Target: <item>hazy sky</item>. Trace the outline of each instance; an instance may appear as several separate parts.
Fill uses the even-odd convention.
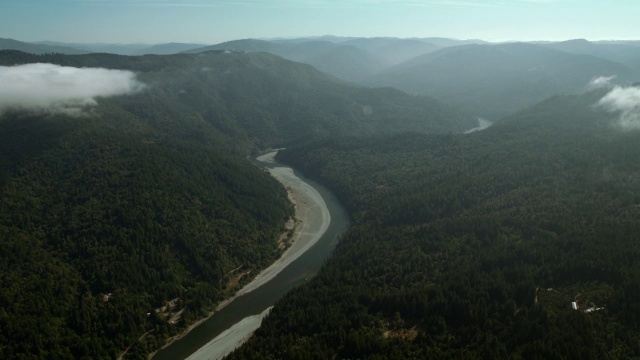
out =
[[[637,21],[640,11],[640,0],[0,0],[0,37],[28,41],[51,40],[71,42],[110,42],[131,43],[192,42],[212,44],[232,39],[326,35],[361,36],[429,37],[478,38],[492,41],[515,40],[560,40],[576,38],[599,39],[640,39],[640,26]]]

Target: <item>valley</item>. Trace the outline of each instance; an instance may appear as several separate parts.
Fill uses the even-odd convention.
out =
[[[20,41],[1,31],[12,22],[0,22],[0,282],[0,359],[413,359],[639,359],[640,269],[637,264],[640,230],[640,41],[628,40],[522,38],[518,41],[438,37],[423,32],[412,37],[331,35],[288,37],[253,32],[216,42],[201,38],[164,37],[162,42],[145,42],[144,32],[130,31],[127,42],[69,37]],[[472,9],[485,15],[516,6],[528,15],[542,8],[542,2],[482,3],[477,1],[426,3],[376,1],[329,5],[324,1],[302,4],[241,2],[243,14],[209,21],[239,4],[194,2],[161,3],[123,0],[73,3],[90,10],[86,25],[103,10],[124,27],[129,18],[152,18],[155,12],[174,10],[166,19],[192,13],[175,34],[202,15],[213,34],[258,14],[255,26],[295,9],[301,20],[309,13],[319,17],[338,8],[362,20],[371,15],[365,8],[406,9],[401,23],[427,9]],[[560,8],[562,2],[544,2],[544,6]],[[319,23],[299,20],[311,29]]]
[[[250,336],[259,326],[266,313],[265,308],[270,308],[287,290],[307,281],[312,277],[326,257],[331,253],[348,222],[344,212],[331,196],[326,199],[331,202],[329,208],[320,192],[326,193],[326,190],[312,186],[294,174],[291,168],[285,167],[274,162],[275,151],[258,157],[257,160],[267,165],[271,174],[288,189],[296,209],[295,215],[296,225],[293,244],[282,256],[243,287],[231,298],[220,303],[213,314],[200,325],[203,329],[195,328],[183,335],[175,345],[165,346],[153,359],[166,359],[187,358],[191,359],[212,358],[219,359],[231,352]],[[227,329],[223,327],[213,327],[217,324],[227,324],[232,319],[238,322]],[[265,297],[265,291],[253,293],[266,285],[270,288],[271,295]],[[251,304],[251,307],[237,306],[235,302],[243,304]],[[227,306],[232,307],[232,311],[224,311]],[[279,289],[273,296],[273,289]],[[285,269],[286,273],[280,276]]]

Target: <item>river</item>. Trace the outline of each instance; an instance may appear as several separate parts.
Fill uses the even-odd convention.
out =
[[[271,174],[286,187],[292,189],[298,207],[297,213],[306,218],[300,226],[296,241],[273,265],[263,271],[251,282],[244,287],[231,299],[220,304],[217,310],[212,316],[166,348],[159,351],[154,355],[153,360],[176,359],[213,359],[223,357],[248,338],[259,325],[275,302],[281,298],[292,288],[300,285],[315,275],[335,247],[339,237],[349,226],[348,216],[340,204],[327,188],[306,178],[291,168],[274,162],[275,151],[261,156],[256,159],[269,170]]]
[[[463,133],[467,134],[484,130],[488,128],[494,124],[490,121],[479,117],[477,118],[478,122],[478,126],[468,130]]]

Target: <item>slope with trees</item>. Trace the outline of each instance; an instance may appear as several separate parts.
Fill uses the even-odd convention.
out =
[[[614,77],[613,81],[620,84],[626,84],[637,80],[639,75],[637,71],[618,62],[589,55],[573,54],[562,51],[550,49],[541,45],[522,43],[511,43],[492,45],[470,45],[446,48],[432,53],[420,56],[384,71],[366,80],[366,83],[377,86],[392,86],[407,92],[432,96],[442,101],[459,106],[480,116],[496,119],[515,112],[553,95],[574,93],[586,90],[593,79],[603,76]]]
[[[636,264],[638,251],[640,190],[637,186],[640,133],[616,128],[617,115],[594,106],[605,92],[596,92],[580,96],[556,96],[513,116],[484,131],[468,135],[433,136],[409,135],[367,139],[345,138],[311,143],[281,151],[279,158],[331,187],[352,216],[352,226],[317,277],[280,300],[252,339],[229,358],[281,358],[304,359],[344,358],[535,359],[625,359],[640,356],[637,340],[640,311],[636,297],[640,284],[640,272]],[[572,310],[572,300],[578,303],[579,310]]]
[[[68,46],[59,45],[55,44],[40,44],[24,42],[11,39],[0,38],[0,50],[16,50],[36,54],[58,53],[65,54],[84,54],[88,52],[86,51]]]
[[[131,345],[127,357],[142,357],[211,309],[235,289],[227,287],[235,271],[257,270],[274,261],[280,255],[276,241],[293,210],[283,188],[265,172],[246,160],[255,150],[346,133],[356,135],[406,131],[458,132],[472,126],[471,118],[428,98],[410,96],[395,90],[376,90],[351,87],[326,76],[311,67],[287,61],[273,55],[214,52],[192,55],[130,57],[107,54],[70,56],[58,54],[33,55],[15,51],[1,51],[0,64],[7,66],[31,63],[48,63],[78,67],[134,70],[146,89],[136,94],[96,99],[97,104],[74,116],[40,110],[8,109],[0,117],[0,276],[4,285],[0,291],[0,358],[114,358]]]
[[[383,70],[419,55],[427,54],[436,50],[440,47],[419,39],[377,38],[347,38],[343,39],[323,38],[306,38],[301,39],[275,40],[270,41],[252,39],[236,40],[192,50],[185,52],[192,53],[214,50],[226,50],[252,52],[268,52],[295,61],[309,64],[324,72],[344,80],[358,82]]]

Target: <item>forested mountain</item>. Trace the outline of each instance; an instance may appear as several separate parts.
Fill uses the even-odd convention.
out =
[[[68,43],[48,41],[37,42],[37,43],[49,45],[64,46],[74,47],[85,51],[88,53],[107,53],[121,55],[135,55],[151,46],[147,44],[134,43],[130,44],[108,43]]]
[[[361,135],[413,131],[451,133],[474,126],[472,119],[425,97],[414,97],[391,89],[366,89],[347,86],[310,67],[264,53],[214,52],[165,56],[152,55],[131,57],[105,54],[71,56],[56,54],[38,56],[15,51],[0,51],[0,65],[47,63],[79,68],[104,68],[134,71],[145,89],[129,95],[95,98],[97,104],[73,115],[42,109],[3,108],[0,120],[0,276],[4,285],[0,290],[0,358],[113,358],[132,345],[127,355],[138,358],[157,348],[165,338],[204,314],[231,291],[228,284],[235,271],[256,271],[279,256],[276,240],[292,210],[283,188],[270,176],[246,160],[253,150],[343,134]]]
[[[640,44],[634,43],[618,43],[592,42],[582,39],[575,39],[561,42],[546,44],[546,47],[571,53],[589,55],[618,62],[627,66],[637,71],[640,71]]]
[[[481,133],[443,136],[405,135],[390,137],[332,139],[289,148],[278,155],[280,160],[293,165],[332,188],[351,214],[352,226],[318,276],[280,300],[251,340],[231,355],[231,359],[429,358],[442,359],[627,359],[640,357],[638,342],[640,271],[637,264],[640,230],[639,146],[640,132],[621,129],[617,115],[597,105],[606,90],[579,96],[557,96],[507,118]]]
[[[187,51],[187,53],[196,53],[211,50],[225,50],[255,52],[266,52],[277,55],[290,60],[309,64],[322,71],[342,79],[351,81],[358,80],[376,73],[386,67],[385,63],[367,51],[354,46],[338,44],[327,41],[306,41],[298,43],[277,43],[260,40],[248,39],[227,42],[220,44]]]
[[[347,45],[356,47],[368,51],[387,67],[399,64],[412,58],[438,50],[443,47],[418,39],[379,38],[360,38],[342,42],[341,45]]]
[[[513,43],[491,44],[477,40],[457,40],[441,38],[407,39],[389,38],[342,38],[321,37],[283,40],[261,40],[249,39],[232,41],[189,51],[193,53],[209,50],[231,50],[251,52],[268,52],[291,60],[309,64],[324,72],[345,80],[371,86],[391,86],[407,92],[427,95],[460,107],[476,115],[495,120],[524,108],[555,94],[569,94],[586,90],[591,80],[601,77],[612,77],[613,82],[623,84],[634,82],[640,78],[640,47],[632,43],[595,43],[580,39],[561,42],[539,43]]]
[[[554,50],[541,45],[521,43],[511,43],[495,45],[468,45],[447,48],[415,58],[372,77],[367,83],[378,86],[392,86],[405,91],[429,95],[444,101],[461,106],[479,116],[495,119],[509,114],[556,94],[568,94],[585,90],[592,79],[603,76],[615,76],[614,81],[623,84],[635,81],[639,78],[638,72],[620,63],[587,55],[575,54]]]
[[[149,54],[162,55],[166,55],[175,54],[187,51],[193,49],[200,48],[206,46],[202,44],[182,43],[166,43],[164,44],[159,44],[153,45],[143,49],[136,51],[133,55],[144,55]]]
[[[273,41],[250,39],[232,41],[187,51],[187,53],[195,53],[212,50],[229,50],[253,52],[267,52],[281,56],[287,59],[312,65],[322,71],[348,81],[359,81],[377,73],[389,67],[400,63],[419,55],[425,54],[436,50],[440,47],[418,39],[378,38],[358,38],[339,41],[328,38],[296,39]]]
[[[200,53],[215,50],[243,51],[244,52],[267,52],[275,54],[278,52],[283,51],[284,46],[276,43],[264,40],[252,39],[242,39],[240,40],[235,40],[222,43],[184,51],[184,53]]]
[[[81,43],[69,43],[50,41],[40,41],[31,43],[18,41],[10,39],[0,39],[0,50],[17,50],[29,53],[36,54],[56,53],[69,54],[108,53],[122,55],[142,55],[149,54],[164,55],[175,54],[189,50],[206,46],[202,44],[180,43],[169,43],[152,45],[142,44],[123,44]]]
[[[376,73],[387,67],[385,59],[358,47],[341,43],[337,44],[325,41],[317,41],[315,42],[306,42],[287,47],[275,52],[274,53],[291,60],[309,64],[322,71],[348,81],[356,81]]]
[[[16,50],[23,51],[28,53],[37,54],[55,53],[68,54],[85,54],[88,52],[83,50],[67,46],[39,44],[23,42],[11,39],[6,39],[0,38],[0,50]]]
[[[40,57],[9,51],[0,60],[1,65],[11,65],[30,62],[44,62],[77,67],[105,67],[139,72],[139,79],[150,87],[139,96],[123,100],[126,109],[139,116],[157,119],[188,114],[201,118],[220,132],[238,141],[244,140],[262,147],[281,146],[323,136],[373,134],[377,132],[460,132],[475,125],[474,119],[430,98],[422,96],[411,96],[393,89],[375,89],[354,87],[328,77],[310,66],[293,62],[265,53],[247,53],[218,51],[194,55],[189,54],[131,57],[103,54],[92,54],[74,57],[53,55]]]
[[[438,37],[429,37],[427,38],[422,38],[421,40],[435,45],[441,47],[449,47],[466,45],[477,44],[489,44],[489,42],[477,39],[467,39],[465,40],[448,38]]]

